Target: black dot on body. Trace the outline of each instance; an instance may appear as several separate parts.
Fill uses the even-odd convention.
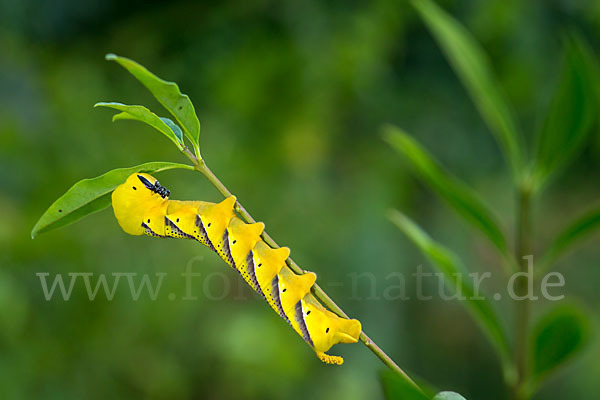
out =
[[[179,218],[177,218],[176,220],[177,224],[179,222]]]
[[[287,288],[284,288],[282,292],[286,292]]]
[[[210,227],[211,225],[211,223],[208,223],[207,227]]]
[[[231,243],[234,244],[238,241],[236,240],[235,240]]]
[[[59,209],[58,212],[62,212],[62,209]]]
[[[131,187],[134,189],[132,190],[137,190],[135,186]]]
[[[327,328],[325,332],[328,333],[329,332],[329,328]]]
[[[306,315],[308,315],[312,312],[310,311],[311,310],[307,311]]]

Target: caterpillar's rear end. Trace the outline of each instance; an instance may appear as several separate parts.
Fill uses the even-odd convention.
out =
[[[233,195],[218,203],[168,200],[169,192],[153,177],[147,174],[134,173],[113,192],[112,200],[115,216],[125,232],[134,235],[144,234],[155,237],[172,237],[196,240],[217,252],[222,259],[241,274],[244,279],[313,349],[323,362],[341,365],[343,358],[325,354],[336,343],[357,343],[362,327],[358,320],[341,318],[324,308],[310,292],[317,276],[311,272],[298,276],[286,266],[286,262],[290,252],[288,248],[273,249],[260,239],[265,225],[261,223],[246,224],[235,215],[234,208],[236,200]]]

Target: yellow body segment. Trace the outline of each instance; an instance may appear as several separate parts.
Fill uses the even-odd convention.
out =
[[[289,256],[290,252],[289,248],[285,247],[277,249],[273,249],[264,242],[260,240],[255,246],[253,250],[253,264],[256,277],[263,296],[271,307],[283,318],[289,322],[280,304],[274,299],[273,283],[278,280],[278,275],[285,266],[285,262]]]
[[[279,288],[281,301],[284,311],[289,317],[294,315],[296,304],[309,293],[311,288],[316,283],[316,274],[309,272],[302,275],[297,275],[286,267],[282,269],[279,275]]]
[[[312,347],[321,361],[332,364],[342,364],[343,358],[325,354],[336,343],[357,343],[361,330],[360,321],[341,318],[329,311],[318,302],[310,292],[316,280],[316,274],[309,272],[298,276],[286,266],[290,251],[287,247],[273,249],[260,239],[265,227],[263,223],[246,224],[234,214],[236,198],[231,196],[218,203],[198,201],[177,201],[168,199],[169,193],[153,176],[143,173],[134,173],[112,193],[113,212],[124,232],[134,235],[144,234],[155,237],[170,237],[196,240],[214,250],[224,261],[237,270],[251,287],[267,300],[268,304]]]
[[[337,363],[337,358],[330,359],[318,354],[327,352],[333,345],[339,343],[357,343],[362,328],[359,320],[341,318],[323,307],[310,293],[303,301],[303,306],[307,328],[312,334],[313,348],[324,362],[332,361],[333,363]]]
[[[165,217],[168,204],[166,201],[158,206],[150,209],[148,211],[145,215],[145,219],[143,220],[142,224],[146,230],[145,233],[151,236],[160,237],[165,237]]]
[[[231,220],[227,229],[228,233],[229,251],[234,261],[235,267],[240,273],[244,279],[257,293],[259,288],[252,265],[249,265],[249,258],[251,251],[255,246],[258,241],[261,241],[260,237],[265,227],[263,223],[246,224],[240,219],[235,217]]]
[[[200,224],[199,229],[206,232],[209,242],[212,243],[213,248],[223,260],[233,267],[230,257],[224,252],[224,235],[231,219],[235,216],[234,207],[236,200],[235,196],[230,196],[222,201],[222,202],[210,205],[205,208],[198,213],[199,219],[196,221]]]
[[[200,201],[182,201],[170,200],[167,210],[165,234],[167,236],[178,238],[194,238],[203,244],[208,246],[208,243],[205,238],[201,233],[196,223],[198,212],[213,203],[209,203]]]
[[[253,254],[256,273],[259,284],[264,287],[273,280],[273,279],[281,270],[285,265],[285,263],[290,254],[290,249],[286,247],[282,247],[277,249],[272,248],[262,241],[258,241],[253,250]]]

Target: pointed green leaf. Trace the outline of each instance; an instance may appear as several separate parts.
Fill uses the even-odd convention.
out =
[[[457,393],[453,392],[444,391],[437,394],[432,400],[466,400],[463,396]]]
[[[587,212],[569,225],[558,235],[550,245],[542,259],[540,269],[545,270],[554,262],[580,241],[592,234],[600,228],[600,206],[597,207]]]
[[[523,165],[523,139],[518,129],[508,102],[503,95],[492,72],[492,68],[485,54],[467,30],[457,21],[430,0],[413,0],[412,3],[443,50],[453,68],[467,89],[484,120],[500,145],[510,166],[515,178],[520,178]]]
[[[166,81],[158,77],[149,71],[143,66],[130,59],[112,54],[107,54],[105,59],[115,61],[126,69],[147,88],[162,105],[174,116],[176,120],[181,126],[185,135],[192,143],[198,156],[199,154],[199,144],[200,123],[196,115],[194,107],[188,96],[181,93],[177,84],[173,82]]]
[[[541,130],[537,138],[536,153],[534,168],[534,183],[536,188],[541,188],[551,176],[567,165],[582,148],[591,129],[595,116],[598,112],[596,97],[598,82],[590,51],[583,41],[574,36],[566,40],[566,52],[561,77],[549,110]]]
[[[37,222],[31,233],[33,239],[39,234],[70,224],[88,215],[102,210],[111,204],[111,192],[119,185],[124,182],[129,175],[136,172],[154,173],[176,168],[180,168],[193,170],[193,166],[169,162],[151,162],[132,167],[115,169],[95,178],[81,180],[75,184],[63,195],[50,206]]]
[[[539,320],[535,326],[531,339],[532,358],[531,362],[534,384],[538,384],[552,372],[583,349],[590,339],[590,324],[587,316],[580,306],[570,305],[563,305],[555,308]]]
[[[496,349],[505,368],[507,368],[510,357],[510,352],[507,337],[494,310],[488,300],[483,296],[475,292],[470,275],[458,257],[448,249],[433,240],[416,224],[402,213],[396,210],[391,210],[388,217],[421,251],[429,260],[433,266],[440,271],[453,289],[460,288],[460,295],[467,299],[460,304],[465,304],[473,316]]]
[[[145,107],[138,105],[126,105],[114,102],[99,102],[94,105],[94,107],[107,107],[122,111],[122,112],[113,116],[113,121],[120,120],[135,120],[143,122],[153,127],[170,139],[181,150],[183,150],[184,146],[181,136],[181,130],[171,121],[165,118],[161,118],[149,110]],[[171,123],[169,124],[164,120],[167,120]]]
[[[412,138],[397,127],[387,126],[384,132],[384,137],[392,146],[396,150],[405,157],[418,175],[441,197],[446,201],[462,216],[469,222],[480,230],[504,256],[507,256],[507,246],[505,238],[487,205],[465,184],[444,170],[435,159]]]

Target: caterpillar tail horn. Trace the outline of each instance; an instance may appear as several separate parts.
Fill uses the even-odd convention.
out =
[[[335,365],[342,365],[344,361],[344,359],[340,356],[330,355],[323,352],[316,352],[317,356],[323,363]]]
[[[353,319],[348,319],[340,318],[338,322],[339,322],[340,328],[335,334],[338,343],[356,343],[360,335],[362,328],[360,321]]]

